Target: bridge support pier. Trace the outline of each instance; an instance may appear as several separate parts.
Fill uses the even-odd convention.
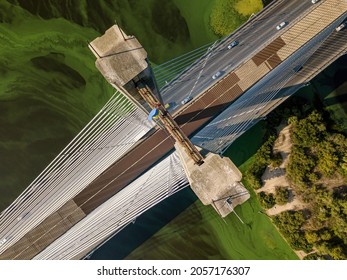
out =
[[[250,198],[250,194],[241,182],[242,174],[229,158],[223,158],[216,154],[208,152],[205,156],[204,163],[201,165],[194,164],[193,160],[187,156],[182,146],[176,142],[175,147],[179,155],[189,182],[192,189],[204,205],[212,205],[217,212],[222,217],[226,217],[238,205],[242,204]]]

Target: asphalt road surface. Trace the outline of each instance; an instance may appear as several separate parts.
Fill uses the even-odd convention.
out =
[[[162,95],[165,103],[174,102],[179,105],[175,109],[181,108],[181,101],[190,94],[194,99],[202,92],[214,83],[218,81],[218,79],[215,80],[211,77],[220,70],[224,74],[218,78],[221,78],[234,69],[248,58],[252,57],[256,52],[264,47],[264,45],[270,42],[277,37],[305,13],[309,9],[318,4],[312,4],[311,1],[294,0],[288,1],[278,0],[275,4],[258,17],[251,18],[243,30],[237,31],[229,36],[214,48],[211,55],[205,60],[203,57],[200,62],[192,69],[164,88]],[[279,31],[275,27],[283,21],[288,23],[286,27]],[[239,45],[229,50],[227,47],[234,40],[238,41]],[[196,81],[202,68],[203,70],[197,84]]]

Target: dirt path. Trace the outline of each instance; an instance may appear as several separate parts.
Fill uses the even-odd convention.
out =
[[[289,202],[284,205],[276,205],[265,212],[271,216],[276,215],[284,211],[293,210],[297,210],[305,208],[305,204],[296,196],[295,191],[291,188],[289,183],[286,177],[285,170],[287,163],[288,165],[289,156],[292,146],[290,138],[290,125],[285,126],[281,125],[278,129],[279,135],[275,142],[274,147],[274,151],[280,153],[283,159],[283,161],[279,168],[272,169],[272,168],[268,166],[265,171],[262,177],[263,185],[261,188],[256,191],[258,193],[262,191],[269,193],[275,193],[275,188],[278,186],[288,187],[290,191],[290,195]]]

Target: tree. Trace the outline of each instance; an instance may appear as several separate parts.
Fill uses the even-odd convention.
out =
[[[347,176],[347,151],[346,153],[343,157],[342,159],[341,166],[342,172],[344,176]]]
[[[271,135],[268,139],[259,149],[256,154],[256,160],[259,164],[264,165],[269,165],[272,155],[272,151],[273,145],[276,139],[276,137],[275,135]]]
[[[319,235],[314,231],[306,231],[305,233],[305,237],[308,243],[313,244],[315,244],[319,239]]]
[[[215,2],[215,4],[210,15],[210,24],[211,28],[216,35],[220,36],[224,36],[229,34],[235,30],[240,25],[247,20],[247,17],[241,15],[234,9],[235,1],[225,0],[220,0]]]
[[[322,115],[317,112],[318,111],[314,111],[306,118],[298,121],[294,126],[292,137],[294,143],[299,144],[303,147],[311,147],[321,142],[325,138],[326,134],[326,127],[323,121]]]
[[[322,230],[318,231],[319,238],[322,240],[326,241],[331,239],[332,237],[332,236],[331,232],[327,229],[320,229]]]
[[[275,168],[279,168],[283,161],[281,154],[279,152],[275,152],[277,153],[274,153],[270,160],[271,164],[272,167]]]
[[[312,253],[307,255],[302,259],[307,260],[318,260],[322,259],[322,256],[316,253]]]
[[[261,177],[263,174],[268,164],[269,165],[270,164],[270,160],[272,155],[272,149],[274,142],[276,138],[275,135],[271,135],[259,149],[255,155],[255,159],[245,173],[245,178],[248,182],[254,189],[258,189],[262,186],[262,182]]]
[[[336,150],[332,142],[327,141],[323,141],[317,146],[318,150],[317,152],[319,160],[318,161],[318,167],[319,169],[324,175],[329,177],[335,173],[339,160]]]
[[[260,202],[263,207],[268,209],[273,207],[276,204],[274,196],[272,193],[267,194],[263,191],[259,193],[259,198]]]
[[[290,193],[289,189],[286,187],[281,187],[277,186],[275,190],[275,200],[277,204],[282,205],[286,204],[288,201]]]
[[[346,254],[345,254],[343,249],[340,245],[336,245],[329,250],[329,256],[330,254],[332,258],[336,260],[345,260],[346,258]]]
[[[297,125],[298,121],[298,117],[296,116],[292,116],[288,118],[288,124],[291,125],[295,125],[293,126]]]
[[[316,165],[316,161],[314,157],[309,152],[307,149],[299,145],[294,145],[292,149],[287,167],[287,175],[296,185],[300,186],[304,186],[308,183],[312,183],[309,179],[309,174],[313,173],[313,170]]]

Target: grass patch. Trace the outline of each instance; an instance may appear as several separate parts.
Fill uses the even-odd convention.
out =
[[[244,16],[250,16],[250,15],[258,13],[259,11],[263,9],[263,4],[261,0],[238,0],[235,4],[235,10],[240,14]]]
[[[327,104],[326,110],[327,110],[332,118],[335,122],[337,126],[337,129],[343,131],[346,135],[347,133],[347,82],[344,82],[337,88],[333,90],[332,88],[331,92],[324,99],[324,103]]]
[[[344,134],[347,134],[347,114],[343,107],[338,103],[331,105],[325,109],[327,109],[327,110],[330,114],[332,118],[335,122],[338,128],[338,130],[340,130],[344,132]],[[332,96],[336,95],[335,91],[331,92]]]
[[[261,0],[218,0],[213,7],[210,17],[210,25],[214,33],[219,36],[224,36],[228,35],[236,29],[243,23],[248,19],[249,15],[256,11],[260,11],[263,5]]]

